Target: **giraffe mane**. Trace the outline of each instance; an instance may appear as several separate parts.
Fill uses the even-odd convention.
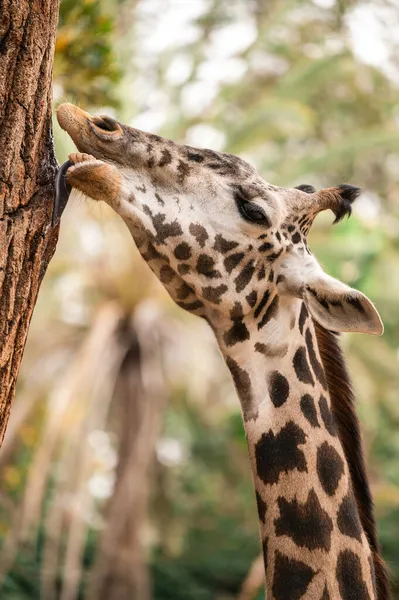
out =
[[[388,570],[381,556],[381,552],[377,536],[377,530],[372,497],[366,471],[360,426],[356,411],[356,399],[342,349],[339,340],[339,335],[325,329],[313,319],[317,341],[325,373],[331,400],[332,411],[338,428],[338,432],[349,468],[355,497],[362,525],[369,542],[372,553],[375,575],[377,596],[378,600],[391,600]]]

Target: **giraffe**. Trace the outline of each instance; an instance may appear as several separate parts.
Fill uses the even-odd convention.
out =
[[[361,190],[347,184],[316,191],[311,185],[285,189],[265,182],[252,166],[236,156],[182,145],[124,125],[107,116],[94,117],[71,104],[62,104],[57,111],[58,124],[69,134],[79,151],[68,156],[72,164],[65,175],[72,189],[91,199],[106,201],[125,221],[141,254],[175,302],[184,309],[205,319],[213,330],[240,399],[257,504],[268,600],[388,600],[389,592],[388,575],[378,545],[372,501],[362,453],[362,444],[350,381],[337,337],[340,331],[382,335],[384,325],[368,297],[326,274],[307,245],[307,234],[317,213],[331,209],[337,222],[351,213],[351,206]]]

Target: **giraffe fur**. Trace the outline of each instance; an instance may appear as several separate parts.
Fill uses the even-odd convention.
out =
[[[310,186],[283,188],[265,182],[252,166],[236,156],[182,145],[123,125],[109,117],[94,117],[69,103],[58,107],[57,119],[74,141],[79,152],[69,156],[73,166],[66,172],[69,184],[89,198],[107,202],[125,221],[141,254],[176,303],[184,309],[207,320],[213,330],[240,398],[258,509],[268,600],[387,600],[389,596],[387,578],[375,535],[373,511],[362,455],[351,456],[350,449],[361,450],[360,437],[352,447],[345,437],[341,410],[345,403],[335,388],[326,357],[326,346],[322,344],[321,331],[351,331],[381,335],[383,328],[378,312],[367,297],[326,274],[308,247],[307,235],[317,213],[331,209],[337,221],[349,214],[360,189],[346,184],[317,191]],[[349,402],[350,422],[354,421],[353,401]],[[367,488],[362,497],[362,481]],[[354,474],[357,466],[363,476]]]

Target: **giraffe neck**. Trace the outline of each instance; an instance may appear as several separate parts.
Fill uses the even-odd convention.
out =
[[[329,394],[319,354],[313,323],[300,300],[293,305],[280,306],[278,320],[271,323],[266,334],[245,323],[251,333],[248,340],[227,348],[219,338],[220,345],[240,397],[256,495],[265,566],[267,600],[311,599],[316,600],[341,599],[376,600],[374,573],[370,548],[360,520],[347,463],[331,410]]]

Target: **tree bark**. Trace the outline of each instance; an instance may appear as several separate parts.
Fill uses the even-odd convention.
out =
[[[30,322],[40,285],[48,264],[55,250],[59,229],[50,226],[54,193],[54,180],[57,168],[52,139],[51,112],[52,97],[51,82],[55,40],[58,17],[59,0],[0,0],[0,249],[0,445],[4,436],[15,392],[15,387]]]

